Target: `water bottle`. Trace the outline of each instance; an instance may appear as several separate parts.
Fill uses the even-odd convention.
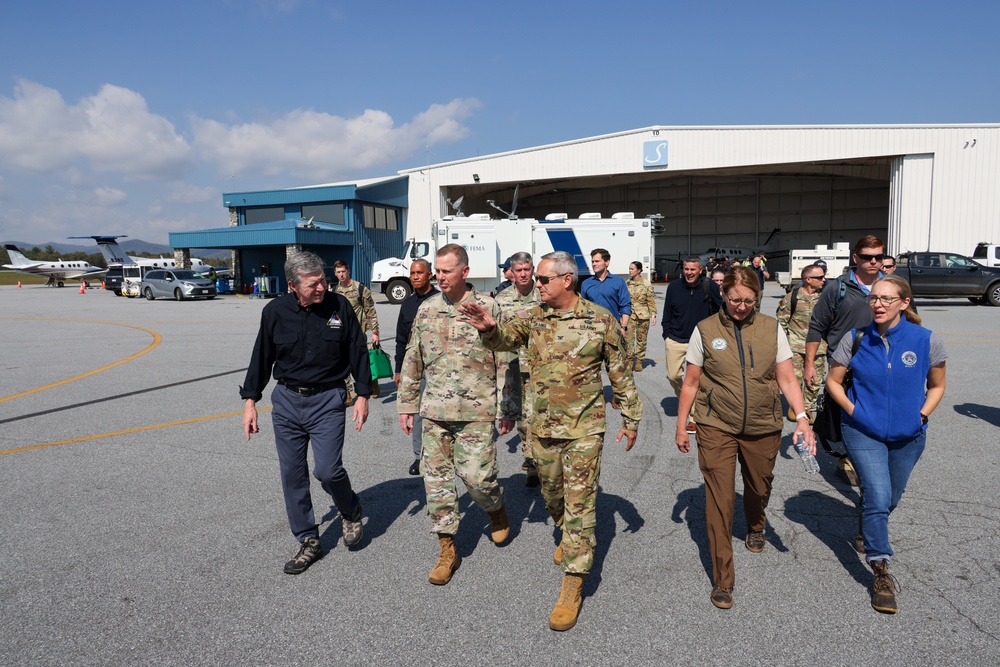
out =
[[[808,453],[804,440],[804,434],[800,432],[796,432],[793,436],[793,442],[802,462],[806,473],[811,474],[815,474],[819,472],[819,465],[814,455]]]

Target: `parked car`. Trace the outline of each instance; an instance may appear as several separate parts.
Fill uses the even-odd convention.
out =
[[[915,252],[901,254],[897,259],[896,275],[905,278],[910,283],[914,298],[948,298],[965,297],[975,303],[1000,306],[1000,268],[987,267],[965,256],[952,253],[938,252]]]
[[[216,286],[214,281],[205,278],[192,270],[153,270],[146,273],[140,285],[141,294],[149,300],[153,300],[157,297],[173,298],[179,301],[191,298],[203,297],[209,299],[214,299],[216,295]]]

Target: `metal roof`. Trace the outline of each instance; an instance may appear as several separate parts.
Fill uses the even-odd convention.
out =
[[[194,231],[169,233],[169,243],[173,248],[239,248],[274,245],[353,245],[355,241],[355,234],[341,226],[325,223],[311,222],[301,219],[292,219],[259,224],[234,226]]]

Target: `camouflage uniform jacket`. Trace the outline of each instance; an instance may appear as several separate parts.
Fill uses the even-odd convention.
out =
[[[336,281],[333,291],[345,297],[351,305],[364,332],[379,331],[379,324],[371,290],[358,281],[352,280],[350,285],[346,288]]]
[[[501,403],[503,377],[508,365],[501,356],[483,346],[478,332],[472,325],[458,321],[459,311],[442,292],[425,299],[417,311],[401,369],[397,408],[400,414],[418,413],[425,418],[441,421],[470,422],[493,421],[500,415],[505,419],[517,420],[518,412],[504,412]],[[499,319],[501,313],[492,298],[476,291],[471,285],[463,302],[474,301]],[[422,376],[426,383],[422,398],[420,388]]]
[[[657,315],[656,297],[651,283],[641,275],[636,278],[627,280],[626,284],[632,300],[632,317],[641,320],[649,320]]]
[[[509,372],[505,374],[503,397],[505,414],[514,412],[521,414],[523,395],[522,378],[526,378],[528,374],[528,366],[523,346],[516,354],[512,352],[500,352],[508,363]],[[512,286],[496,295],[495,300],[501,311],[501,317],[498,321],[507,322],[517,317],[520,312],[526,313],[532,308],[541,304],[541,297],[535,285],[527,295],[522,296],[516,286]]]
[[[635,386],[632,370],[618,321],[605,309],[580,297],[573,309],[556,310],[545,304],[517,313],[513,319],[482,334],[483,343],[493,350],[512,350],[523,345],[530,379],[526,390],[532,435],[544,438],[576,439],[606,432],[605,405],[601,368],[602,361],[607,369],[615,400],[621,405],[624,428],[635,430],[642,416],[642,404]]]
[[[796,288],[795,288],[781,299],[776,312],[776,319],[786,333],[793,354],[805,354],[806,336],[809,330],[811,317],[815,306],[821,296],[821,292],[817,291],[810,296],[800,289],[797,294],[795,312],[791,313],[792,295]],[[816,356],[827,354],[827,343],[822,340]]]

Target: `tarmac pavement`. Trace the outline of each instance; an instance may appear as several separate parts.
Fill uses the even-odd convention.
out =
[[[889,617],[869,608],[870,572],[854,550],[857,491],[837,476],[833,458],[820,454],[821,474],[807,476],[785,437],[777,465],[764,553],[752,555],[742,544],[746,529],[739,504],[734,527],[735,607],[725,612],[710,604],[710,565],[704,527],[704,491],[695,453],[681,454],[672,442],[677,403],[662,371],[663,349],[657,324],[650,335],[650,364],[636,377],[646,410],[632,453],[612,441],[622,422],[610,409],[598,507],[598,548],[578,625],[564,634],[548,630],[547,619],[560,590],[561,573],[551,560],[555,533],[537,489],[525,489],[516,435],[501,437],[499,455],[513,535],[499,548],[489,540],[487,516],[462,493],[463,523],[456,542],[464,562],[448,586],[431,586],[426,577],[437,556],[437,541],[429,532],[421,479],[409,476],[410,440],[399,430],[391,381],[385,381],[362,432],[348,431],[344,460],[365,508],[366,535],[361,550],[345,549],[338,515],[316,481],[312,487],[326,555],[305,573],[289,577],[280,568],[297,548],[286,521],[268,412],[261,412],[261,433],[247,444],[242,434],[239,391],[265,301],[232,295],[192,302],[115,298],[110,292],[0,286],[0,665],[310,665],[314,664],[721,665],[994,665],[1000,662],[1000,557],[997,370],[1000,353],[1000,310],[959,301],[921,301],[924,323],[942,335],[949,353],[947,393],[931,420],[928,446],[890,523],[900,613]],[[397,306],[377,304],[385,348],[391,355]],[[763,312],[773,314],[781,291],[771,284]]]

